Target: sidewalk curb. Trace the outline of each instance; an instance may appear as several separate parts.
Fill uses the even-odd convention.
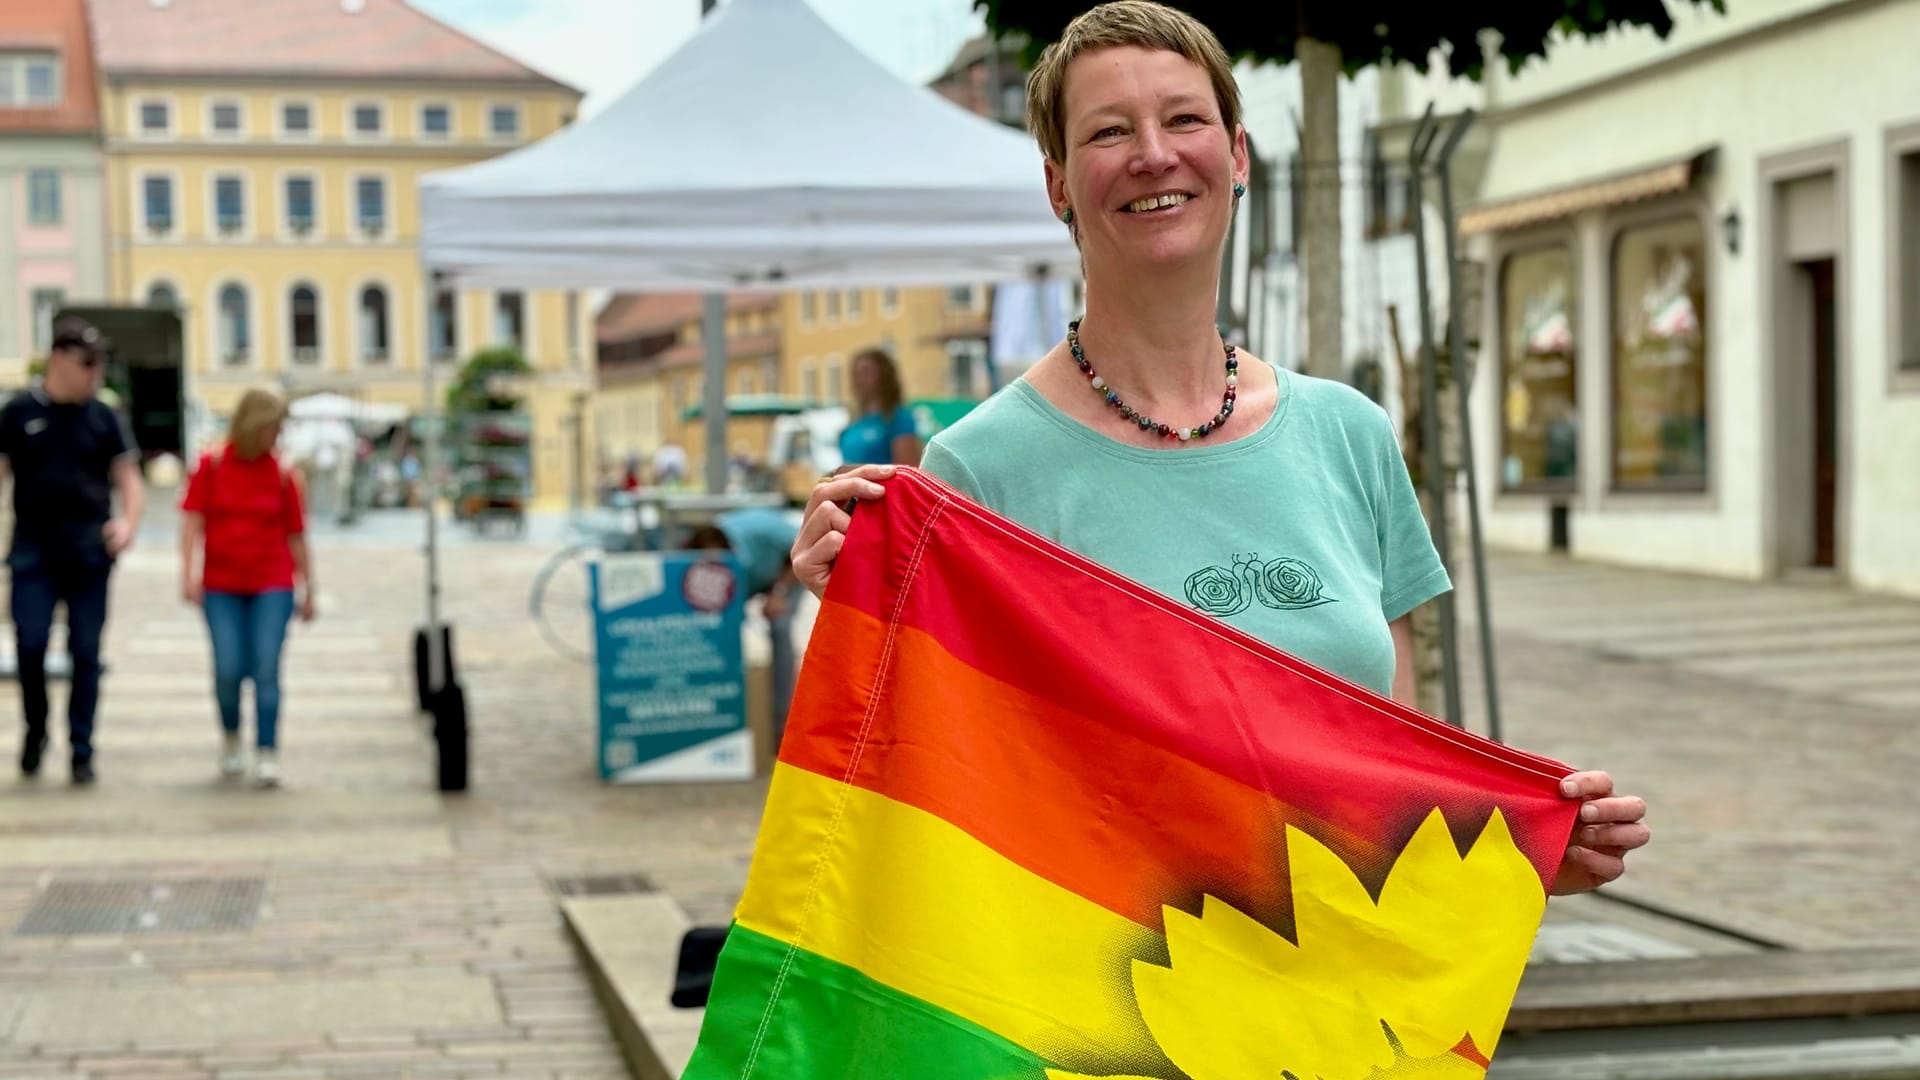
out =
[[[669,1004],[680,941],[692,923],[677,903],[663,892],[631,895],[572,898],[560,901],[561,912],[601,1002],[609,1024],[635,1077],[639,1080],[678,1080],[691,1056],[705,1010],[675,1008]]]

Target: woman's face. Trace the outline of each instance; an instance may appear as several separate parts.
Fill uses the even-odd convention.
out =
[[[1201,261],[1217,264],[1233,210],[1232,186],[1247,177],[1248,161],[1244,131],[1227,131],[1211,81],[1203,68],[1174,52],[1125,46],[1082,54],[1069,65],[1062,89],[1066,162],[1046,162],[1048,187],[1056,212],[1069,208],[1091,274],[1099,264],[1143,270]]]
[[[870,400],[879,392],[881,379],[875,362],[867,357],[854,361],[850,372],[853,394],[856,401],[864,402]]]

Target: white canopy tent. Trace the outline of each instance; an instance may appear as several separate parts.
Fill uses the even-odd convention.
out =
[[[1044,196],[1040,154],[1030,137],[961,109],[927,89],[902,82],[841,38],[800,0],[732,0],[678,51],[602,113],[519,152],[422,179],[422,247],[427,265],[464,285],[664,290],[930,284],[1026,277],[1039,268],[1077,274],[1078,256]]]
[[[926,89],[902,82],[838,36],[801,0],[732,0],[679,50],[603,112],[532,146],[479,164],[429,174],[421,182],[423,258],[443,283],[457,287],[612,288],[632,291],[938,284],[1078,274],[1078,254],[1045,198],[1040,154],[1028,136],[965,111]],[[723,416],[724,355],[718,335],[709,335],[706,416]],[[717,489],[724,481],[724,434],[714,425],[708,432],[708,482]],[[710,297],[709,320],[724,308]]]
[[[1040,153],[1028,136],[967,112],[927,89],[899,80],[837,35],[801,0],[730,0],[687,43],[603,112],[525,149],[481,163],[431,174],[421,180],[423,260],[439,282],[454,287],[709,291],[702,337],[708,343],[705,416],[725,416],[724,290],[872,285],[903,286],[1078,275],[1078,253],[1045,197]],[[716,493],[725,482],[724,424],[708,424],[706,479]],[[436,584],[429,583],[429,624],[437,630]],[[432,364],[428,366],[428,409],[434,408]]]

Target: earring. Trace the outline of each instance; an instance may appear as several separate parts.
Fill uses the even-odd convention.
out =
[[[1246,193],[1246,188],[1244,184],[1237,182],[1233,186],[1233,194],[1236,199],[1242,198]]]
[[[1071,224],[1073,220],[1073,212],[1070,207],[1060,211],[1059,216],[1061,221],[1066,224]]]

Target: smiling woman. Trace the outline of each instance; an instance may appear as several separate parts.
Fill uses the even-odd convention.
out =
[[[1117,0],[1078,16],[1040,57],[1029,80],[1029,124],[1043,153],[1046,195],[1083,254],[1086,312],[1024,377],[931,440],[923,468],[973,500],[1116,571],[1374,692],[1413,702],[1407,614],[1449,588],[1384,410],[1346,385],[1294,374],[1238,350],[1214,325],[1223,248],[1251,164],[1230,59],[1212,33],[1188,15],[1148,0]],[[1565,852],[1558,890],[1590,889],[1623,873],[1625,853],[1647,841],[1641,800],[1615,797],[1606,773],[1585,773],[1564,794],[1590,800],[1583,829]],[[793,552],[794,570],[815,591],[823,591],[851,518],[841,507],[850,499],[885,497],[890,470],[870,467],[820,484]]]

